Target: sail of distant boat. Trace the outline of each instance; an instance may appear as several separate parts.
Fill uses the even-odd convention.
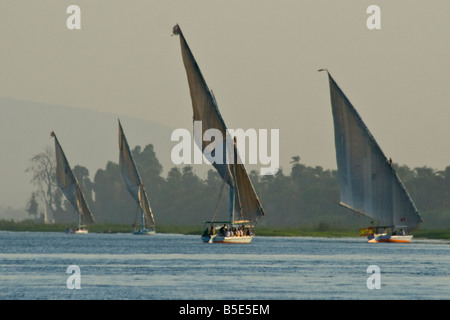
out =
[[[173,29],[173,34],[179,35],[181,48],[182,58],[186,72],[189,87],[193,110],[193,121],[202,121],[201,138],[195,141],[202,141],[202,145],[198,146],[203,152],[211,143],[202,139],[204,132],[209,129],[217,129],[222,133],[223,150],[233,150],[234,159],[228,159],[229,154],[223,151],[223,159],[222,163],[212,163],[212,164],[226,184],[230,186],[230,214],[229,229],[234,222],[237,226],[239,220],[242,227],[234,227],[244,229],[246,223],[250,226],[255,224],[265,213],[244,166],[240,161],[234,161],[239,157],[234,139],[228,135],[230,135],[223,119],[219,111],[216,100],[212,92],[209,88],[185,39],[178,24]],[[225,238],[216,236],[215,242],[220,242]]]
[[[328,73],[335,137],[335,144],[341,205],[353,211],[367,216],[376,221],[377,227],[385,229],[390,228],[392,233],[380,237],[380,241],[394,242],[395,238],[390,235],[410,233],[422,220],[420,215],[415,205],[392,165],[392,161],[388,160],[354,107],[334,80],[328,71],[324,69]],[[398,237],[398,242],[410,242],[408,237]],[[371,229],[360,230],[366,235]]]
[[[145,190],[144,185],[138,171],[126,138],[121,124],[119,119],[119,163],[124,181],[125,181],[127,188],[132,197],[136,202],[139,208],[141,220],[140,228],[133,231],[134,234],[155,234],[155,222],[146,191]]]
[[[94,223],[95,221],[94,217],[88,206],[80,187],[80,186],[69,164],[62,148],[54,132],[50,134],[55,140],[56,168],[56,178],[57,184],[67,199],[78,213],[78,229],[74,230],[75,233],[87,233],[86,224]]]

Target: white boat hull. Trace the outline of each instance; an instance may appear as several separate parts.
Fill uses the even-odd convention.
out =
[[[390,242],[397,243],[407,243],[411,242],[413,235],[402,235],[382,234],[373,234],[375,235],[369,237],[368,240],[369,243]]]
[[[153,235],[155,234],[155,230],[153,229],[143,229],[139,230],[136,230],[132,232],[135,235]]]
[[[250,243],[252,240],[253,236],[224,236],[216,235],[212,237],[206,236],[202,237],[203,242],[208,243],[239,243],[237,244],[246,243]]]
[[[88,234],[88,229],[84,228],[76,228],[74,229],[67,229],[65,233],[70,234]]]

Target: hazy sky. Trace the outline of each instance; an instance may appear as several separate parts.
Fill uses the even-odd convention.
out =
[[[413,167],[426,165],[441,170],[450,164],[450,80],[450,0],[398,0],[394,1],[330,0],[231,0],[223,1],[201,0],[136,1],[108,0],[71,0],[10,1],[0,0],[0,96],[30,101],[64,105],[124,115],[160,123],[173,128],[192,128],[192,108],[178,38],[171,36],[173,24],[179,23],[209,86],[213,89],[223,117],[229,128],[280,129],[280,163],[288,173],[290,156],[300,155],[304,164],[336,169],[332,115],[326,74],[316,72],[320,68],[327,68],[357,109],[385,153],[395,162]],[[81,30],[68,30],[66,7],[76,3],[81,9]],[[381,30],[369,30],[366,25],[368,6],[373,4],[381,7]]]

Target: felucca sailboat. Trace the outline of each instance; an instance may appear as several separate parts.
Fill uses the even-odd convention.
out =
[[[75,228],[66,230],[67,233],[88,233],[87,224],[96,222],[87,204],[78,182],[69,164],[62,148],[54,132],[51,132],[51,135],[55,140],[56,168],[56,178],[57,184],[67,199],[78,213],[78,226]]]
[[[133,234],[140,235],[150,235],[155,234],[155,223],[154,218],[144,186],[134,161],[126,138],[119,119],[119,163],[122,173],[123,178],[127,186],[129,192],[137,204],[140,215],[140,225],[137,229],[134,223],[133,227]]]
[[[372,135],[351,103],[336,83],[327,70],[323,69],[318,71],[327,71],[329,80],[331,101],[334,124],[336,156],[337,160],[340,195],[341,200],[340,205],[355,212],[369,217],[375,221],[376,225],[361,230],[361,235],[368,236],[368,242],[410,242],[413,237],[410,233],[422,220],[410,196],[392,166],[392,161],[387,159]]]
[[[178,24],[173,29],[173,35],[179,35],[183,62],[186,72],[192,102],[194,122],[201,121],[201,139],[202,143],[199,147],[203,152],[210,144],[202,139],[205,131],[209,129],[219,130],[222,135],[223,150],[232,150],[231,154],[223,151],[223,159],[222,163],[213,162],[212,164],[230,190],[229,221],[205,221],[205,229],[201,239],[205,242],[224,243],[250,243],[254,235],[254,226],[259,218],[264,216],[264,211],[243,164],[237,161],[238,155],[235,141],[231,136],[219,111],[218,106],[213,94],[209,89]],[[211,154],[217,150],[214,149]]]

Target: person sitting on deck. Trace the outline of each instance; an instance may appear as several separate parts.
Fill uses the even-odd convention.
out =
[[[226,233],[226,226],[225,224],[220,228],[219,235],[224,236]]]

